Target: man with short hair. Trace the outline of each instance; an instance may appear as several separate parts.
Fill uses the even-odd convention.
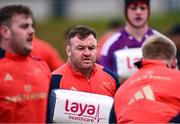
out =
[[[101,52],[101,59],[100,64],[108,68],[116,73],[117,73],[120,78],[121,81],[126,79],[135,72],[137,71],[137,69],[133,64],[134,62],[139,60],[142,56],[140,48],[142,44],[149,36],[160,33],[149,27],[148,23],[150,16],[150,0],[124,0],[125,5],[124,6],[124,13],[126,18],[126,22],[124,28],[122,25],[122,28],[106,41],[103,46]]]
[[[139,62],[136,63],[139,69],[135,74],[125,81],[117,91],[114,98],[114,103],[116,118],[118,123],[161,123],[176,122],[180,122],[179,117],[180,119],[180,93],[179,89],[180,85],[180,71],[174,69],[176,66],[175,60],[176,52],[176,46],[171,40],[164,36],[151,36],[143,43],[142,48],[143,59]]]
[[[113,97],[117,88],[119,87],[119,83],[118,79],[115,74],[114,74],[109,70],[100,65],[95,63],[96,62],[97,46],[96,32],[92,29],[86,26],[81,26],[81,25],[73,28],[69,33],[67,37],[67,41],[66,52],[68,57],[67,61],[64,65],[52,72],[52,84],[57,84],[58,88],[70,90],[74,90],[105,95]]]
[[[46,63],[36,58],[31,57],[30,54],[32,50],[32,41],[35,31],[33,25],[34,21],[33,20],[33,15],[31,11],[27,6],[21,5],[9,5],[4,7],[0,9],[0,68],[0,123],[45,123],[46,119],[47,98],[48,94],[50,79],[50,71]]]

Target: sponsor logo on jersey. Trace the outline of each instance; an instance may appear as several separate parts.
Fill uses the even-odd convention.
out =
[[[10,81],[14,80],[11,74],[10,73],[6,73],[4,79],[4,81]]]
[[[133,99],[132,97],[128,103],[128,105],[130,105],[138,101],[143,99],[146,100],[155,101],[155,97],[152,89],[150,85],[145,85],[147,86],[141,87],[143,88],[139,90],[133,95]]]

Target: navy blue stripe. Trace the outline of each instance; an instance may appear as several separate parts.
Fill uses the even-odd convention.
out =
[[[104,71],[111,75],[115,80],[116,84],[116,90],[120,87],[120,83],[117,75],[107,68],[105,67],[104,66],[103,71]]]
[[[112,71],[117,75],[118,75],[117,72],[118,74],[117,68],[118,70],[118,65],[117,64],[115,55],[113,53],[113,65],[112,66],[113,70]]]
[[[51,122],[53,118],[51,117],[53,117],[54,109],[53,107],[56,105],[54,105],[55,103],[55,99],[53,98],[56,98],[52,95],[54,95],[52,91],[54,89],[59,89],[60,83],[62,76],[62,75],[55,74],[51,76],[50,89],[49,88],[48,99],[47,111],[46,116],[47,114],[46,122],[49,123],[53,123]]]
[[[178,115],[172,119],[171,118],[170,123],[180,123],[180,113],[178,113]]]
[[[60,83],[62,76],[63,75],[54,74],[56,75],[52,75],[51,80],[51,90],[54,89],[59,89]]]
[[[48,106],[47,119],[47,123],[53,123],[53,119],[55,106],[56,100],[56,95],[53,91],[52,89],[50,96],[49,95]]]
[[[6,57],[5,56],[5,51],[0,48],[0,58]]]
[[[117,122],[115,113],[114,108],[114,103],[113,105],[110,112],[109,119],[109,124],[113,123],[114,124],[118,123]]]

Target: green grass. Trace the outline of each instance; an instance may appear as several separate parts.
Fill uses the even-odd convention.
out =
[[[44,22],[37,22],[36,27],[36,32],[39,38],[41,38],[52,44],[58,51],[64,60],[67,58],[65,51],[65,37],[67,30],[76,25],[86,25],[92,28],[97,32],[97,36],[98,38],[107,30],[107,26],[109,22],[112,19],[94,19],[76,20],[71,20],[63,18],[52,18],[50,19],[49,19]],[[177,23],[180,23],[180,12],[172,12],[165,15],[154,15],[153,17],[151,16],[149,24],[150,24],[150,26],[158,30],[163,33],[167,31],[171,26]]]
[[[173,13],[169,13],[165,15],[153,16],[150,20],[150,25],[154,28],[160,31],[161,32],[165,32],[175,24],[179,23],[180,25],[180,15],[179,17],[180,11],[179,13],[175,13],[171,12]]]

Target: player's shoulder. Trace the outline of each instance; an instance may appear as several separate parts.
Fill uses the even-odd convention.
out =
[[[56,69],[52,72],[52,75],[56,75],[59,74],[64,75],[68,73],[70,69],[68,67],[67,63],[64,64]]]
[[[117,32],[115,33],[110,37],[106,40],[102,47],[101,54],[104,55],[108,55],[106,54],[110,51],[108,50],[111,50],[112,47],[117,44],[120,39],[122,35],[122,33],[121,32]]]
[[[114,79],[115,80],[118,87],[119,87],[120,84],[119,81],[117,74],[116,74],[112,71],[106,67],[99,64],[97,64],[95,65],[97,70],[99,70],[99,73],[103,74],[104,76],[108,76],[107,75]]]

